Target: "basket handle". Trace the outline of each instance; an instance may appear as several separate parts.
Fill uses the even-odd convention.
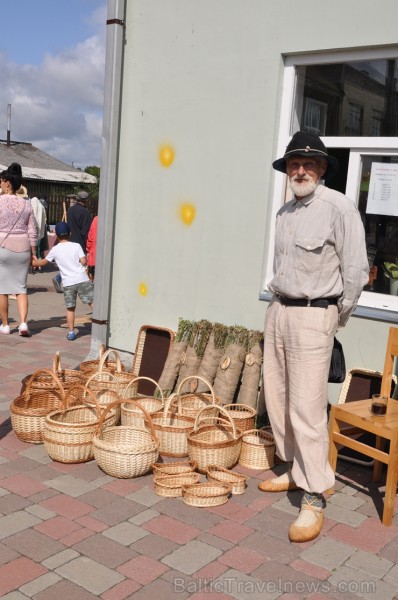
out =
[[[176,396],[177,398],[178,406],[177,411],[177,415],[182,413],[181,412],[181,400],[180,396],[175,393],[171,393],[167,398],[164,407],[164,409],[162,421],[162,425],[165,425],[169,410],[172,403],[172,402]]]
[[[124,391],[123,398],[124,398],[128,397],[126,395],[129,388],[135,383],[140,380],[146,380],[154,384],[155,384],[156,388],[159,390],[161,398],[162,405],[163,407],[165,402],[164,399],[164,395],[158,383],[154,380],[148,377],[144,376],[137,376],[131,381],[129,383],[126,387]]]
[[[179,395],[183,385],[188,381],[192,379],[199,380],[203,382],[208,388],[211,394],[212,400],[212,404],[216,404],[216,400],[213,388],[212,387],[208,381],[202,377],[198,375],[191,375],[183,379],[179,385],[177,390],[177,394]],[[195,390],[196,388],[198,386],[195,386]]]
[[[143,406],[137,401],[130,398],[131,399],[120,399],[114,402],[107,405],[104,411],[102,411],[97,427],[96,432],[97,436],[101,431],[106,415],[109,411],[123,403],[130,403],[132,404],[142,411],[149,426],[152,438],[158,444],[158,439],[156,433],[152,420],[149,414]],[[125,427],[130,427],[126,425]]]
[[[107,358],[112,354],[113,354],[116,360],[116,370],[119,374],[120,373],[122,372],[120,356],[118,352],[111,348],[104,352],[100,358],[99,365],[99,371],[101,372],[103,369]]]
[[[256,412],[254,408],[244,404],[236,403],[232,403],[228,404],[222,405],[225,410],[232,408],[231,412],[235,411],[233,410],[238,407],[242,407],[242,412],[246,411],[252,415],[250,416],[255,416]],[[238,411],[235,412],[239,412],[239,409]]]
[[[226,418],[223,419],[219,416],[215,417],[202,417],[202,415],[204,412],[210,409],[214,410],[214,406],[210,405],[207,405],[200,410],[196,416],[194,424],[194,431],[197,431],[199,424],[201,416],[202,420],[217,419],[221,420],[228,423],[232,428],[234,440],[241,436],[241,433],[237,434],[235,423],[227,411],[221,406],[217,406],[218,411]]]
[[[82,402],[90,406],[94,405],[96,409],[97,416],[99,419],[101,410],[99,404],[95,395],[92,391],[83,385],[76,383],[71,386],[67,391],[64,398],[62,403],[61,410],[67,409],[70,405],[70,401],[69,399],[72,394],[74,390],[78,389],[82,390],[83,394]],[[90,401],[87,401],[85,397],[87,393],[90,397]]]
[[[56,351],[53,361],[53,370],[55,373],[59,373],[61,371],[60,356],[60,352],[58,351]]]
[[[64,400],[65,392],[62,384],[56,373],[48,369],[39,369],[32,374],[29,379],[26,386],[24,394],[29,395],[31,391],[31,385],[32,383],[38,375],[48,375],[52,377],[57,385],[61,394],[61,399]]]
[[[95,373],[94,373],[89,377],[87,379],[85,385],[86,388],[89,389],[89,383],[93,380],[100,382],[102,382],[101,379],[102,376],[106,376],[108,379],[108,381],[103,382],[105,383],[109,382],[109,379],[109,378],[113,380],[116,384],[119,391],[119,382],[118,380],[113,373],[106,371],[99,371]]]

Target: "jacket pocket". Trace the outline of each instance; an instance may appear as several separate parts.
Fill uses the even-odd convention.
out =
[[[296,264],[298,269],[307,272],[313,272],[319,270],[322,264],[322,259],[323,255],[322,253],[325,243],[325,239],[317,238],[307,237],[305,238],[300,238],[296,240]]]

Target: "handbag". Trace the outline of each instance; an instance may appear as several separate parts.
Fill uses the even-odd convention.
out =
[[[334,340],[330,366],[328,380],[329,383],[343,383],[345,379],[346,375],[346,370],[345,359],[342,345],[336,337],[334,337]]]

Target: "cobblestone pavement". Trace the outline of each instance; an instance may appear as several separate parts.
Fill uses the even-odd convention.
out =
[[[50,272],[30,276],[30,318],[31,338],[22,338],[15,333],[0,338],[0,594],[4,600],[33,598],[38,600],[102,598],[106,600],[170,598],[264,600],[309,598],[313,600],[362,598],[386,600],[398,597],[398,515],[390,528],[380,524],[383,488],[371,483],[371,469],[342,462],[338,465],[336,493],[328,499],[324,529],[318,539],[302,545],[289,543],[287,530],[298,511],[301,493],[265,494],[257,490],[258,481],[285,470],[284,464],[264,473],[235,468],[248,475],[248,487],[243,495],[232,497],[224,506],[200,509],[187,506],[179,499],[162,498],[154,493],[152,475],[126,480],[111,478],[100,470],[94,461],[76,465],[66,465],[52,461],[43,446],[20,442],[10,427],[9,404],[19,393],[22,378],[38,369],[51,367],[55,351],[59,349],[63,368],[75,368],[88,354],[90,347],[90,320],[83,306],[79,307],[78,338],[73,342],[66,340],[63,297],[52,290]],[[17,315],[13,305],[10,314]]]

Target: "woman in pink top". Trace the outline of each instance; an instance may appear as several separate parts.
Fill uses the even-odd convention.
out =
[[[27,337],[29,333],[27,322],[28,307],[27,286],[27,277],[29,268],[31,264],[32,256],[36,256],[37,232],[35,217],[29,200],[15,194],[22,184],[22,169],[18,163],[12,163],[7,170],[0,173],[0,183],[2,194],[0,198],[0,315],[2,323],[0,327],[0,334],[10,334],[10,327],[8,323],[8,298],[9,294],[16,294],[17,304],[20,320],[19,329],[19,335]]]
[[[95,216],[91,224],[88,234],[87,242],[86,244],[87,256],[88,274],[92,282],[94,280],[96,259],[96,252],[97,232],[97,228],[98,218],[99,217]]]

